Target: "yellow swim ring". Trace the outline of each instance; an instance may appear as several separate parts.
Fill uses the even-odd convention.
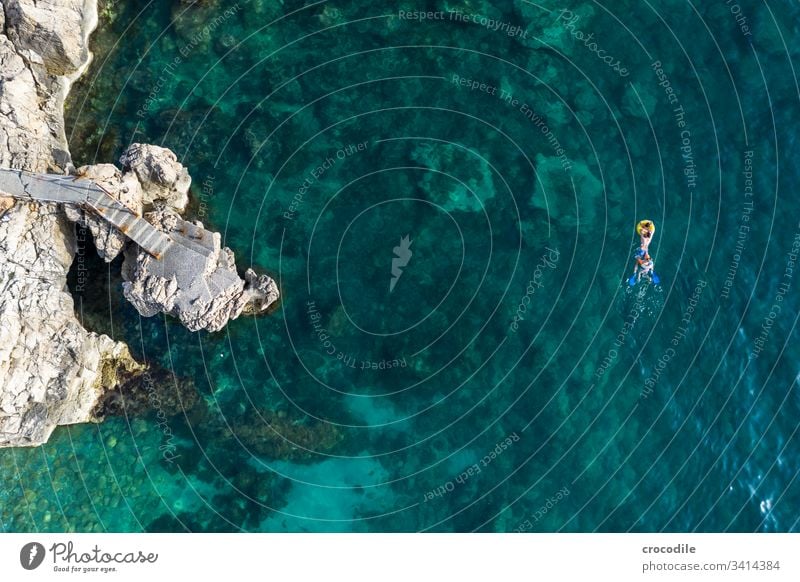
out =
[[[639,222],[636,227],[636,232],[640,237],[644,228],[650,229],[651,235],[655,233],[655,224],[650,219],[646,219]]]

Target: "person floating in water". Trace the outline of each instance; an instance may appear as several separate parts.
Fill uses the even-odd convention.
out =
[[[654,270],[654,264],[648,250],[653,235],[655,231],[655,226],[653,222],[649,220],[643,220],[638,223],[636,229],[641,241],[640,247],[635,254],[636,264],[634,268],[634,273],[628,280],[630,286],[634,286],[638,282],[644,277],[648,278],[655,284],[660,284],[660,279]]]
[[[637,233],[640,235],[641,249],[647,252],[655,230],[655,226],[653,222],[649,220],[644,220],[637,224]]]

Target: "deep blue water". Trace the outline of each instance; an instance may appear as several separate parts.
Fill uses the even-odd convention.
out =
[[[168,318],[141,319],[121,297],[116,266],[95,266],[96,286],[84,296],[90,326],[128,342],[138,358],[171,371],[201,394],[199,401],[148,414],[59,429],[40,449],[0,451],[4,480],[0,521],[10,531],[796,531],[800,529],[798,339],[800,217],[794,149],[800,98],[797,74],[799,7],[794,3],[658,2],[315,2],[132,2],[108,4],[95,39],[97,59],[69,99],[67,120],[76,164],[115,160],[128,143],[142,141],[172,148],[194,176],[193,216],[221,231],[241,265],[275,275],[284,294],[279,310],[264,318],[240,318],[219,334],[190,333]],[[639,219],[654,219],[657,228],[651,249],[662,284],[627,286]],[[175,395],[174,381],[163,375],[157,389]]]

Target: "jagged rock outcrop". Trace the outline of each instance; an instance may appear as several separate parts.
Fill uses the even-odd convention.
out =
[[[84,39],[88,33],[82,24],[90,13],[96,10],[94,3],[86,0],[4,0],[7,24],[6,34],[23,56],[32,63],[43,65],[48,74],[58,76],[71,75],[81,68],[89,59],[89,51]]]
[[[144,214],[145,220],[170,237],[162,255],[155,257],[152,250],[140,248],[102,218],[96,211],[73,208],[67,210],[67,216],[90,228],[99,254],[107,261],[111,261],[126,247],[123,269],[123,293],[142,316],[149,317],[163,312],[175,316],[191,331],[206,330],[216,332],[243,313],[257,314],[265,311],[278,300],[279,294],[276,283],[267,275],[257,275],[252,269],[248,269],[243,280],[238,274],[233,253],[229,248],[221,246],[221,235],[205,229],[202,223],[185,221],[175,208],[184,206],[191,177],[170,150],[155,146],[134,143],[121,156],[122,171],[110,164],[101,164],[79,168],[77,175],[100,186],[112,197],[120,201],[136,215]]]
[[[95,0],[61,0],[57,2],[42,0],[2,0],[3,24],[0,36],[0,167],[23,168],[31,171],[60,173],[69,169],[71,160],[66,143],[63,118],[63,104],[70,82],[68,76],[77,74],[87,63],[89,56],[87,39],[96,21]]]
[[[249,268],[245,271],[244,304],[243,314],[258,314],[265,311],[278,301],[280,294],[276,282],[270,277],[264,274],[258,275],[253,269]]]
[[[144,317],[152,316],[160,312],[174,315],[190,330],[218,331],[245,311],[251,314],[263,312],[279,298],[276,282],[267,275],[259,276],[249,268],[243,281],[238,275],[233,252],[228,247],[222,247],[220,234],[206,230],[200,221],[190,222],[182,219],[175,211],[165,207],[145,215],[146,219],[174,241],[168,252],[159,261],[133,244],[126,252],[122,275],[124,279],[123,290],[125,296]]]
[[[89,210],[66,208],[51,202],[19,202],[0,196],[0,447],[42,445],[57,425],[99,420],[110,390],[129,382],[146,369],[132,358],[126,345],[85,330],[75,318],[73,301],[66,288],[66,277],[76,253],[73,221],[89,227],[100,255],[108,262],[125,250],[124,294],[144,316],[171,313],[190,329],[216,331],[244,312],[253,314],[263,312],[278,299],[278,287],[272,279],[248,269],[243,279],[238,275],[231,249],[221,247],[220,234],[205,230],[200,222],[186,222],[177,213],[186,209],[191,177],[172,151],[153,145],[132,144],[121,157],[122,171],[109,163],[83,167],[74,172],[76,180],[91,180],[132,211],[133,217],[117,204],[99,209],[86,197],[79,203]],[[0,0],[0,167],[40,173],[74,173],[64,131],[63,102],[72,77],[78,76],[90,58],[86,42],[96,19],[96,0]],[[154,258],[100,218],[103,213],[142,245],[152,244],[152,237],[133,235],[145,227],[138,217],[144,212],[147,220],[170,236],[163,246],[148,250],[160,258]]]
[[[74,238],[66,226],[63,214],[53,205],[20,205],[8,211],[0,220],[0,326],[0,445],[33,445],[45,442],[56,425],[93,421],[92,411],[107,387],[116,385],[118,374],[134,372],[141,367],[131,357],[126,346],[105,336],[87,332],[75,318],[72,298],[65,290],[67,273],[75,253]]]
[[[144,196],[142,201],[146,206],[151,208],[156,204],[168,205],[179,212],[183,212],[188,204],[188,194],[191,183],[191,178],[186,168],[177,161],[177,157],[171,150],[153,145],[135,143],[128,147],[121,157],[120,162],[125,172],[133,172],[141,183]]]
[[[91,421],[100,396],[120,379],[142,368],[132,359],[125,345],[84,329],[75,317],[73,301],[66,289],[66,277],[76,251],[73,227],[57,204],[10,203],[6,198],[0,206],[0,391],[0,446],[29,446],[44,443],[57,425]],[[0,166],[40,172],[64,172],[71,164],[64,134],[62,108],[68,80],[57,75],[75,74],[88,57],[85,40],[92,25],[93,3],[62,1],[2,0],[0,43]]]
[[[107,193],[127,206],[138,214],[142,214],[143,206],[143,194],[141,186],[135,175],[131,173],[122,173],[114,164],[98,164],[79,168],[77,174],[80,178],[91,180],[105,189]],[[73,206],[65,206],[66,215],[71,220],[89,228],[93,238],[98,254],[107,262],[111,262],[121,253],[128,241],[126,237],[106,221],[94,214]]]
[[[0,162],[4,167],[25,168],[34,171],[47,171],[52,168],[50,150],[58,144],[52,139],[51,128],[48,123],[49,111],[53,104],[49,101],[39,102],[38,86],[31,68],[17,52],[10,40],[4,35],[0,35]],[[52,86],[53,82],[45,84]]]

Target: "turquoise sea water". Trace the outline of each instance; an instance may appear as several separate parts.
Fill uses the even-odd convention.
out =
[[[76,164],[116,160],[129,142],[150,142],[173,149],[193,175],[193,215],[221,232],[241,265],[274,274],[283,292],[281,307],[268,317],[239,319],[219,334],[189,333],[169,318],[141,319],[120,295],[118,268],[90,261],[93,284],[78,292],[88,326],[128,342],[137,357],[167,370],[151,380],[153,410],[58,430],[44,448],[1,451],[0,523],[5,531],[785,531],[800,530],[798,351],[798,170],[793,158],[800,97],[797,74],[799,7],[791,3],[727,2],[403,2],[149,2],[105,3],[94,64],[69,98],[68,133]],[[645,217],[658,225],[651,249],[662,284],[628,287],[637,221]],[[195,400],[175,391],[178,382],[201,395]]]

